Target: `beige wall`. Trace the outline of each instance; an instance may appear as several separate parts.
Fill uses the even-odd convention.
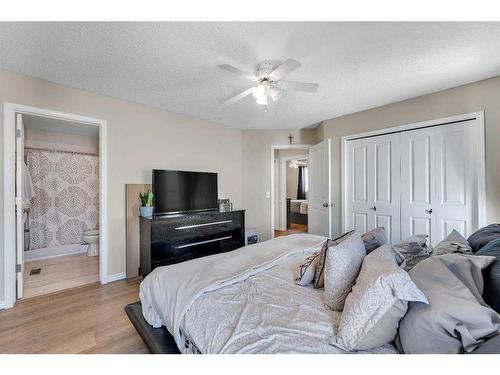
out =
[[[485,110],[486,166],[486,198],[487,222],[498,222],[500,218],[500,170],[497,166],[500,162],[500,76],[490,79],[388,105],[326,121],[319,128],[319,137],[332,138],[332,193],[334,205],[333,235],[341,233],[341,156],[340,137],[346,135],[384,128],[451,116],[466,113]]]
[[[107,148],[108,170],[107,180],[108,188],[108,224],[109,232],[108,271],[109,275],[125,272],[125,183],[151,183],[151,168],[209,171],[219,172],[219,190],[220,196],[231,198],[236,207],[242,207],[241,167],[242,163],[242,132],[185,116],[95,94],[0,70],[0,152],[2,176],[0,183],[0,197],[3,197],[3,102],[9,102],[97,118],[107,120],[108,130]],[[3,300],[3,199],[0,199],[0,242],[2,249],[0,256],[0,300]]]
[[[270,239],[270,220],[271,216],[270,207],[271,202],[270,198],[266,197],[266,193],[271,191],[270,171],[271,165],[271,145],[288,145],[288,134],[294,135],[294,144],[317,144],[317,129],[305,129],[301,130],[243,130],[243,167],[242,167],[243,179],[242,189],[244,206],[247,210],[246,218],[247,226],[253,227],[260,231],[263,240]]]
[[[25,130],[25,147],[39,148],[52,150],[65,151],[79,152],[95,154],[99,154],[99,141],[98,137],[94,137],[82,135],[66,133],[47,131],[35,129],[31,129],[27,127]]]

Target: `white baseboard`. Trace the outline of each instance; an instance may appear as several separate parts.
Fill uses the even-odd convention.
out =
[[[123,273],[120,273],[112,275],[108,275],[106,282],[108,283],[124,279],[126,278],[126,272],[121,272]]]

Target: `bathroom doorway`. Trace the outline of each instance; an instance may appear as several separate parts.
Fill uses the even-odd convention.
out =
[[[104,249],[102,235],[103,208],[101,200],[104,195],[102,189],[102,146],[103,122],[71,115],[36,110],[16,112],[14,118],[15,130],[15,181],[14,185],[15,205],[15,270],[13,303],[17,299],[26,299],[98,282],[107,282],[103,276],[103,267],[106,263],[102,255]]]

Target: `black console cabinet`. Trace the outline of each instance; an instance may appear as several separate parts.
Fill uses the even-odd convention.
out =
[[[228,212],[209,211],[205,212],[179,215],[173,215],[148,218],[140,217],[140,275],[145,276],[157,267],[177,263],[196,258],[237,249],[245,245],[245,210],[236,210]]]

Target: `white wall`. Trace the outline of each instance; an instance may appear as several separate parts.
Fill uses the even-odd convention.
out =
[[[342,136],[368,131],[456,115],[484,110],[485,114],[486,181],[486,205],[487,223],[500,222],[500,169],[498,165],[500,158],[499,136],[500,130],[500,76],[427,95],[325,121],[319,128],[319,138],[332,138],[332,197],[334,205],[333,210],[333,226],[332,231],[334,236],[340,234],[341,230],[341,153],[340,140]]]
[[[241,167],[242,163],[242,132],[186,116],[159,110],[149,107],[95,94],[0,70],[0,167],[2,174],[0,185],[0,241],[2,247],[0,254],[0,301],[3,300],[3,126],[3,102],[9,102],[107,120],[108,128],[108,223],[109,233],[108,270],[109,276],[125,272],[125,183],[151,183],[151,169],[156,168],[207,171],[219,172],[219,194],[232,200],[236,207],[243,207]]]
[[[247,208],[246,219],[247,226],[253,227],[260,231],[263,240],[270,239],[271,199],[266,197],[266,192],[270,193],[271,189],[270,171],[271,169],[271,145],[288,145],[288,134],[294,135],[294,144],[317,144],[317,129],[304,129],[300,130],[243,130],[243,165],[242,169],[243,177],[242,191],[244,208]]]

